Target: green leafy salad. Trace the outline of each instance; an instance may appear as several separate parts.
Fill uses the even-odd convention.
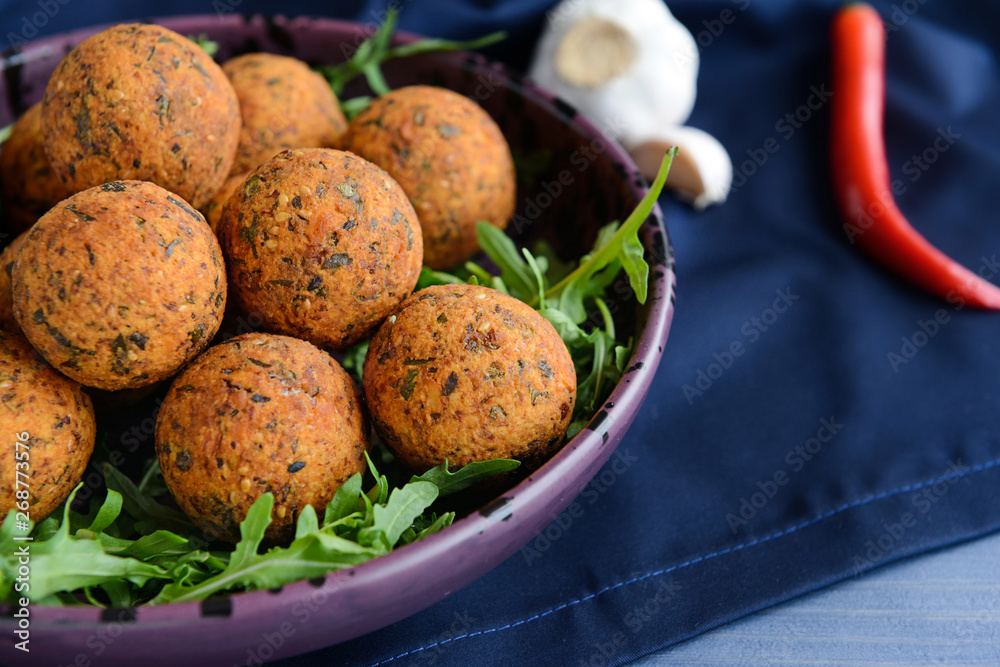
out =
[[[172,504],[155,456],[151,455],[136,482],[108,461],[110,452],[99,443],[91,464],[103,473],[105,493],[95,493],[85,514],[70,509],[82,482],[59,510],[25,531],[10,512],[0,528],[0,599],[12,603],[24,594],[38,604],[88,604],[117,607],[200,600],[226,592],[272,588],[364,562],[448,527],[457,515],[440,499],[516,469],[518,462],[504,459],[471,464],[452,472],[445,463],[419,476],[402,477],[386,449],[377,447],[368,458],[368,473],[351,476],[325,508],[306,507],[298,517],[293,541],[281,547],[262,544],[275,499],[269,492],[257,499],[240,525],[240,541],[234,545],[218,541],[198,528]],[[618,333],[605,299],[614,280],[623,271],[639,304],[646,302],[649,271],[639,233],[662,189],[676,148],[666,154],[652,187],[624,223],[612,222],[601,229],[591,251],[572,264],[561,261],[546,243],[520,249],[502,230],[481,222],[476,229],[487,262],[469,263],[453,274],[424,268],[416,289],[435,284],[473,283],[492,287],[526,302],[552,323],[570,351],[578,376],[577,400],[567,439],[585,427],[621,376],[632,351],[632,340]],[[430,51],[482,46],[503,36],[492,35],[468,44],[429,39],[399,47],[389,47],[396,16],[391,13],[383,26],[345,64],[320,69],[338,94],[348,79],[363,73],[376,95],[388,90],[377,66],[386,59]],[[27,533],[31,540],[31,585],[27,594],[15,591],[18,564],[15,552]],[[342,365],[360,377],[367,342],[346,351]],[[345,102],[353,112],[363,107],[366,97]],[[380,470],[393,469],[393,484]]]

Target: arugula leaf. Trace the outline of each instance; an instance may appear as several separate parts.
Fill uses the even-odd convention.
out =
[[[188,518],[181,512],[168,508],[142,493],[131,481],[110,463],[104,463],[102,469],[108,489],[116,491],[121,494],[123,502],[123,510],[136,519],[135,528],[141,532],[151,533],[158,529],[164,529],[182,533],[187,532],[198,532]]]
[[[544,272],[548,281],[554,283],[558,282],[571,273],[574,267],[572,262],[563,262],[548,242],[543,239],[537,241],[532,248],[532,254],[540,265],[544,265]]]
[[[424,528],[420,530],[410,542],[422,539],[431,534],[435,533],[452,524],[455,517],[455,512],[448,512],[436,518],[428,525]]]
[[[340,365],[358,380],[362,380],[364,360],[371,341],[363,341],[352,346],[345,351]]]
[[[226,565],[226,560],[220,560],[205,552],[199,551],[194,551],[175,559],[157,559],[157,563],[164,567],[169,567],[169,574],[173,582],[182,586],[194,586],[208,579],[213,573],[221,571]],[[145,595],[143,601],[147,600],[153,595]]]
[[[42,541],[50,538],[59,530],[60,522],[55,516],[49,516],[42,521],[30,531],[35,540]],[[2,541],[0,541],[0,553],[4,552],[2,545]]]
[[[360,113],[369,106],[373,98],[370,96],[364,95],[347,99],[340,102],[341,109],[348,121],[352,120]]]
[[[537,296],[536,277],[521,251],[517,248],[512,239],[502,230],[483,221],[476,224],[476,235],[480,246],[500,270],[500,277],[512,296],[526,302]]]
[[[99,542],[93,539],[81,539],[70,535],[70,507],[77,491],[81,488],[81,483],[72,492],[64,505],[63,520],[59,531],[47,541],[33,543],[31,550],[31,586],[27,596],[34,601],[42,600],[60,591],[70,591],[82,588],[101,585],[111,581],[124,580],[140,585],[153,578],[166,578],[167,574],[162,568],[131,558],[121,558],[105,553]],[[4,559],[3,566],[6,570],[16,569],[16,560],[12,555]]]
[[[162,474],[158,459],[152,456],[147,463],[143,476],[136,488],[138,492],[148,497],[154,497],[167,494],[168,492]]]
[[[131,606],[132,602],[132,597],[129,585],[126,582],[118,580],[110,580],[102,583],[97,587],[109,598],[109,606],[121,608]],[[90,587],[85,589],[89,598]]]
[[[0,145],[6,142],[9,138],[13,129],[14,125],[13,123],[0,128]]]
[[[15,541],[14,537],[23,532],[16,527],[16,509],[12,508],[8,512],[0,528],[0,554],[13,554],[21,543]],[[15,568],[7,566],[6,558],[0,557],[0,601],[12,602],[21,596],[15,593],[14,589],[15,577],[17,576]],[[33,526],[29,520],[29,533]]]
[[[422,515],[415,520],[411,526],[404,531],[400,538],[400,544],[409,544],[437,532],[451,524],[455,517],[455,512],[448,512],[437,517],[433,512],[428,516]]]
[[[208,54],[209,56],[214,58],[219,48],[219,44],[208,37],[206,33],[201,33],[194,36],[188,36],[188,38]]]
[[[250,562],[257,553],[267,528],[272,523],[271,514],[274,502],[273,494],[266,492],[252,504],[240,526],[241,539],[237,544],[226,568],[222,573],[225,574],[241,567]]]
[[[334,569],[354,565],[380,555],[384,551],[366,547],[358,543],[320,530],[315,510],[309,505],[301,513],[297,522],[295,538],[288,547],[276,547],[263,554],[257,553],[265,531],[271,521],[270,514],[273,504],[273,496],[268,492],[255,501],[241,525],[241,540],[236,546],[229,563],[221,573],[190,586],[180,582],[165,586],[153,602],[158,603],[201,600],[218,593],[231,590],[273,588],[294,581],[324,574]]]
[[[271,523],[271,512],[274,502],[274,496],[268,492],[258,498],[250,507],[245,518],[240,524],[241,539],[236,545],[225,569],[217,575],[202,582],[196,587],[185,589],[183,585],[173,583],[165,586],[153,602],[181,601],[203,599],[213,593],[239,585],[246,581],[242,577],[257,558],[257,552],[265,534],[266,529]]]
[[[373,64],[377,67],[385,53],[388,41],[395,30],[395,26],[398,19],[398,11],[391,7],[387,12],[385,20],[373,34],[361,44],[348,60],[335,66],[321,66],[316,70],[326,78],[335,95],[339,98],[343,91],[344,86],[351,80],[366,72]],[[370,87],[380,95],[375,86],[369,81]],[[378,45],[382,46],[381,53],[376,51]]]
[[[543,300],[547,282],[544,275],[544,270],[537,260],[527,249],[523,249],[522,253],[534,279],[534,286],[537,290],[537,299]]]
[[[449,487],[448,480],[479,479],[510,468],[511,461],[492,466],[478,466],[468,472],[434,476],[435,481],[416,479],[391,491],[387,498],[382,497],[382,476],[368,457],[369,468],[377,482],[367,494],[362,493],[362,474],[353,475],[337,492],[327,506],[322,526],[315,510],[307,505],[299,515],[294,540],[286,547],[275,547],[262,554],[258,552],[269,521],[274,498],[269,493],[262,496],[252,505],[240,527],[241,538],[226,564],[218,563],[214,575],[206,576],[192,564],[197,555],[194,551],[178,561],[183,566],[176,566],[168,573],[174,580],[162,588],[153,603],[199,600],[230,590],[270,588],[301,579],[321,575],[335,569],[351,566],[386,553],[399,544],[406,544],[442,529],[454,520],[454,513],[424,515],[426,511],[440,494],[439,486]],[[165,551],[184,548],[177,539],[164,536]]]
[[[147,535],[143,536],[127,545],[115,555],[135,557],[140,560],[147,560],[159,556],[191,553],[188,540],[169,531],[159,530]]]
[[[411,56],[425,53],[476,49],[498,42],[507,36],[501,31],[468,41],[456,41],[432,38],[421,39],[412,43],[390,47],[396,28],[399,13],[397,9],[390,7],[384,20],[375,32],[362,43],[347,61],[339,64],[318,67],[317,71],[325,77],[338,99],[347,83],[360,75],[364,75],[371,90],[378,96],[386,94],[390,89],[381,72],[381,64],[391,59]],[[367,97],[358,97],[342,102],[342,109],[349,120],[366,107],[371,99]]]
[[[315,510],[311,505],[307,505],[300,514],[297,521],[295,539],[298,539],[319,530],[319,524],[317,515]]]
[[[138,486],[108,462],[103,467],[108,488],[105,498],[84,515],[69,510],[76,492],[64,503],[61,520],[54,515],[33,528],[31,598],[33,603],[131,606],[136,604],[196,600],[235,590],[268,588],[358,564],[443,529],[456,518],[453,512],[438,515],[428,510],[439,496],[518,465],[512,460],[472,465],[450,474],[445,465],[390,491],[389,483],[369,455],[365,461],[375,482],[367,494],[362,491],[363,475],[355,474],[340,487],[326,506],[322,523],[315,508],[306,505],[300,512],[293,541],[260,554],[261,544],[271,518],[274,501],[271,494],[264,494],[252,505],[240,526],[241,541],[225,551],[207,551],[196,548],[205,538],[184,516],[158,503],[150,490],[161,488],[162,476],[156,463],[148,465]],[[13,510],[0,527],[0,599],[13,600],[18,565],[13,555],[18,531]],[[142,533],[150,524],[176,522],[178,531],[159,529]]]
[[[449,471],[447,461],[432,468],[421,475],[412,477],[411,482],[423,481],[432,483],[438,488],[439,496],[445,496],[465,489],[497,475],[511,471],[519,467],[520,462],[512,459],[497,459],[486,461],[470,463],[453,473]]]
[[[593,252],[583,258],[577,268],[545,293],[546,300],[559,298],[570,289],[574,299],[583,292],[583,288],[594,275],[617,260],[625,270],[639,303],[644,303],[647,295],[648,265],[643,258],[643,248],[638,236],[639,230],[652,211],[666,180],[673,159],[678,149],[673,146],[665,155],[652,186],[623,224],[611,234],[608,227],[603,229]],[[566,299],[560,299],[560,306],[565,310],[578,304],[569,304]],[[539,300],[535,299],[528,303],[536,307]],[[578,310],[583,311],[582,304]]]
[[[446,272],[436,271],[423,266],[416,285],[413,291],[417,291],[433,285],[452,284],[465,284],[466,281],[455,275]]]
[[[365,452],[365,456],[369,470],[376,481],[376,486],[371,489],[366,495],[369,500],[374,504],[385,504],[389,493],[389,486],[388,481],[385,475],[381,475],[376,468],[374,463],[368,453],[369,452]]]
[[[465,264],[464,268],[469,274],[468,283],[472,285],[481,285],[493,287],[495,289],[500,289],[499,285],[502,285],[502,280],[498,277],[493,275],[487,270],[471,261]],[[503,291],[507,292],[505,285]]]
[[[113,490],[108,489],[105,501],[87,530],[93,533],[101,533],[116,520],[122,510],[122,495]]]
[[[403,533],[423,511],[428,508],[438,496],[438,489],[435,484],[424,481],[411,481],[408,485],[393,490],[386,503],[375,505],[373,509],[373,524],[361,530],[358,539],[361,544],[374,547],[378,545],[387,552],[394,547]]]
[[[325,509],[324,524],[331,524],[341,520],[356,512],[362,492],[362,476],[359,472],[350,478],[337,490]]]
[[[0,553],[8,553],[14,549],[16,542],[14,539],[17,533],[24,532],[17,528],[16,519],[16,509],[12,508],[8,512],[0,528]],[[29,521],[29,534],[33,526],[33,522]]]

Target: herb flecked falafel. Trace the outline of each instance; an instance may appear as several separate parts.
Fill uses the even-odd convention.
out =
[[[231,291],[244,311],[262,318],[265,330],[302,338],[322,347],[342,349],[366,337],[410,294],[420,274],[423,247],[420,227],[410,203],[397,183],[379,167],[348,152],[318,148],[284,151],[257,168],[226,202],[217,230],[227,261]]]
[[[162,26],[147,24],[115,25],[86,39],[65,56],[49,80],[42,103],[42,122],[46,132],[45,150],[52,167],[73,193],[113,180],[144,180],[153,182],[177,194],[200,209],[223,184],[233,164],[241,125],[240,112],[235,91],[218,65],[194,42]]]
[[[12,269],[14,315],[31,344],[57,369],[87,386],[110,390],[140,387],[170,376],[205,347],[216,333],[225,309],[227,286],[222,251],[203,217],[179,197],[150,182],[115,181],[80,192],[51,209],[31,228]]]
[[[334,359],[308,342],[284,336],[254,333],[235,337],[206,351],[176,378],[157,416],[156,449],[167,487],[183,511],[202,529],[235,543],[239,538],[239,524],[254,501],[267,491],[275,495],[271,522],[264,537],[273,543],[283,541],[292,536],[299,513],[309,503],[320,516],[338,488],[352,475],[365,469],[364,453],[368,447],[368,427],[364,409],[353,381]]]
[[[347,121],[330,86],[322,76],[297,59],[269,53],[248,53],[226,61],[221,68],[230,80],[238,96],[242,120],[242,126],[236,159],[232,168],[233,173],[248,172],[282,150],[295,148],[336,147],[347,126]]]
[[[50,165],[44,151],[44,135],[41,122],[41,104],[37,103],[28,109],[13,126],[9,137],[0,150],[0,194],[3,204],[3,212],[8,227],[18,233],[26,230],[54,205],[72,194],[69,188],[63,184]]]
[[[377,332],[365,357],[363,376],[364,393],[373,423],[384,441],[405,465],[420,472],[446,461],[455,469],[472,462],[500,458],[521,460],[527,469],[534,468],[559,448],[573,412],[576,393],[576,373],[569,352],[552,325],[527,304],[494,289],[469,285],[440,285],[415,292]]]
[[[18,498],[18,491],[28,496],[30,519],[37,524],[63,502],[81,478],[93,451],[96,434],[95,416],[90,400],[79,384],[54,370],[21,335],[0,331],[0,430],[3,434],[5,451],[0,458],[0,516],[4,516],[23,498]],[[17,471],[25,471],[25,475],[16,475]],[[15,438],[24,445],[15,445]]]
[[[478,221],[485,221],[501,229],[506,227],[515,209],[516,183],[513,160],[508,144],[496,122],[476,103],[456,92],[432,86],[409,86],[396,89],[375,100],[352,120],[342,141],[343,147],[379,165],[397,180],[409,198],[419,218],[424,238],[424,263],[432,269],[449,269],[470,258],[479,248],[475,228]]]
[[[14,262],[20,249],[27,237],[27,232],[23,232],[12,241],[0,254],[0,329],[9,332],[21,333],[21,329],[14,316],[13,309],[12,281],[11,279]]]

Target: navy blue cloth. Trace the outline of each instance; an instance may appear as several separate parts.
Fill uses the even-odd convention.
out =
[[[615,457],[567,511],[520,553],[442,603],[379,632],[277,664],[286,667],[338,664],[589,665],[620,664],[762,608],[896,560],[1000,528],[1000,314],[953,307],[897,279],[850,245],[833,204],[827,153],[830,46],[827,30],[840,0],[676,0],[670,5],[703,47],[698,100],[690,123],[719,137],[734,159],[735,188],[726,204],[697,214],[668,195],[661,199],[678,260],[677,316],[651,394]],[[987,0],[940,3],[902,0],[875,3],[889,28],[886,132],[891,173],[903,186],[897,202],[929,240],[969,267],[1000,281],[1000,226],[995,202],[1000,166],[1000,137],[994,120],[1000,104],[1000,4]],[[503,27],[512,37],[489,53],[524,68],[550,4],[547,0],[412,2],[401,3],[403,30],[464,39]],[[150,3],[69,1],[38,30],[39,34],[144,15],[214,11],[206,0]],[[323,14],[370,21],[379,3],[285,0],[279,4],[226,0],[239,12]],[[4,40],[44,3],[26,0],[0,6]]]

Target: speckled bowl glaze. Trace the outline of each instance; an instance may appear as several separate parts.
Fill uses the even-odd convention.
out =
[[[610,304],[623,331],[633,331],[638,342],[626,374],[591,423],[540,469],[519,484],[437,534],[378,559],[316,579],[290,584],[279,590],[241,593],[200,602],[122,609],[36,607],[31,609],[31,653],[15,650],[13,607],[0,607],[0,663],[32,665],[77,664],[78,656],[92,665],[213,665],[242,663],[266,633],[295,630],[277,649],[268,644],[258,657],[266,660],[315,650],[381,628],[436,603],[495,567],[541,531],[581,490],[613,452],[639,410],[661,356],[672,317],[675,281],[672,251],[658,206],[641,230],[651,266],[649,297],[644,307],[632,306],[628,289],[620,302]],[[627,216],[647,187],[625,152],[569,106],[511,72],[474,54],[442,54],[395,61],[385,68],[390,86],[418,83],[446,86],[476,99],[498,122],[518,159],[536,168],[533,183],[519,183],[518,212],[508,231],[521,243],[545,237],[566,257],[581,255],[592,243],[600,224]],[[311,18],[283,19],[213,15],[169,18],[155,21],[186,35],[206,34],[221,45],[217,60],[256,50],[292,55],[315,65],[340,57],[340,43],[358,44],[365,34],[360,26],[332,20]],[[48,76],[68,50],[104,25],[36,41],[3,61],[4,77],[0,84],[0,127],[41,98]],[[156,405],[150,399],[108,420],[109,442],[119,442],[142,455],[152,446],[147,426]]]

